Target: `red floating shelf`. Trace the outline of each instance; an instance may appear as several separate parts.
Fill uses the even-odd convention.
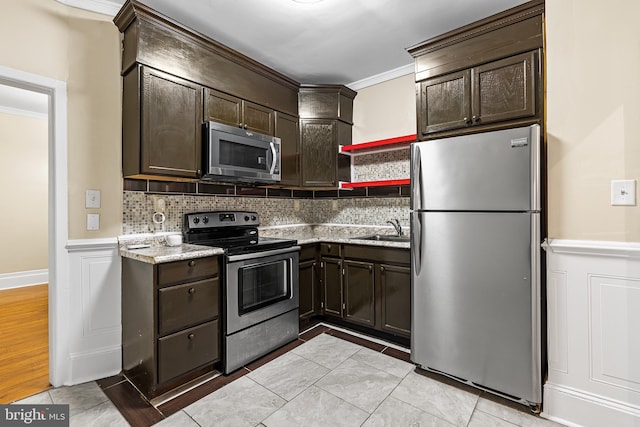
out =
[[[408,135],[380,140],[357,144],[341,146],[341,152],[346,153],[354,153],[359,151],[363,151],[377,149],[396,149],[403,145],[407,145],[416,141],[417,137],[416,133],[411,135]]]
[[[343,182],[340,184],[340,188],[347,189],[351,188],[370,187],[391,186],[406,185],[410,185],[410,179],[405,179],[384,180],[376,181],[372,181],[350,182]]]

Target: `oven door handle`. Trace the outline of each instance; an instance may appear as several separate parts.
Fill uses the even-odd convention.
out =
[[[243,260],[260,258],[284,254],[292,252],[297,252],[301,249],[300,245],[287,248],[267,251],[253,252],[245,254],[233,255],[227,255],[228,262],[234,262]]]

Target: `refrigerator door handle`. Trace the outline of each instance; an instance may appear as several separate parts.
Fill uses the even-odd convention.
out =
[[[531,175],[530,179],[531,187],[531,211],[541,211],[541,187],[540,183],[541,151],[541,144],[540,125],[532,125],[530,128],[531,154],[531,162],[530,169]]]
[[[541,291],[541,276],[540,272],[541,264],[541,242],[540,213],[533,213],[531,216],[531,276],[530,280],[531,292],[532,331],[531,332],[533,357],[532,360],[532,388],[531,392],[535,402],[541,402],[542,398],[542,391],[541,387],[542,381],[541,338],[542,340],[541,323],[542,310]]]
[[[422,193],[421,188],[422,174],[421,159],[420,144],[411,144],[411,159],[410,161],[412,170],[411,173],[411,186],[410,209],[417,211],[422,209]]]
[[[422,242],[423,234],[421,221],[421,217],[419,212],[412,212],[411,237],[412,239],[411,244],[411,253],[413,257],[412,261],[413,263],[413,273],[414,277],[419,276],[422,268]]]

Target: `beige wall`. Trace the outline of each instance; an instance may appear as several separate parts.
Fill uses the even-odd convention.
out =
[[[118,236],[121,232],[122,224],[121,135],[121,96],[119,71],[120,65],[120,42],[118,30],[108,17],[75,9],[50,0],[0,0],[0,37],[3,41],[1,60],[3,66],[67,82],[68,98],[68,130],[69,238],[74,239]],[[100,189],[102,193],[102,208],[97,210],[85,210],[85,189]],[[86,232],[86,214],[90,212],[100,213],[100,231]]]
[[[352,130],[352,139],[354,144],[408,135],[416,133],[415,86],[413,74],[404,76],[358,90],[358,94],[354,100],[354,124]]]
[[[555,238],[620,241],[640,241],[640,207],[610,206],[610,179],[640,179],[640,26],[637,21],[640,11],[640,2],[625,0],[546,0],[547,70],[547,111],[549,206],[549,236]]]
[[[48,269],[48,186],[48,165],[47,150],[48,140],[47,119],[0,113],[0,180],[3,200],[0,210],[0,234],[4,246],[0,260],[0,274],[43,269]]]

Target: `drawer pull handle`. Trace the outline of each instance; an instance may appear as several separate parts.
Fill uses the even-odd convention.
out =
[[[191,340],[196,336],[192,333],[191,333],[187,336],[189,340]]]
[[[193,288],[189,288],[188,293],[191,294],[195,294],[196,291],[195,288],[191,287]]]
[[[188,262],[188,266],[190,267],[194,267],[196,264],[197,263],[193,260],[192,260]]]

